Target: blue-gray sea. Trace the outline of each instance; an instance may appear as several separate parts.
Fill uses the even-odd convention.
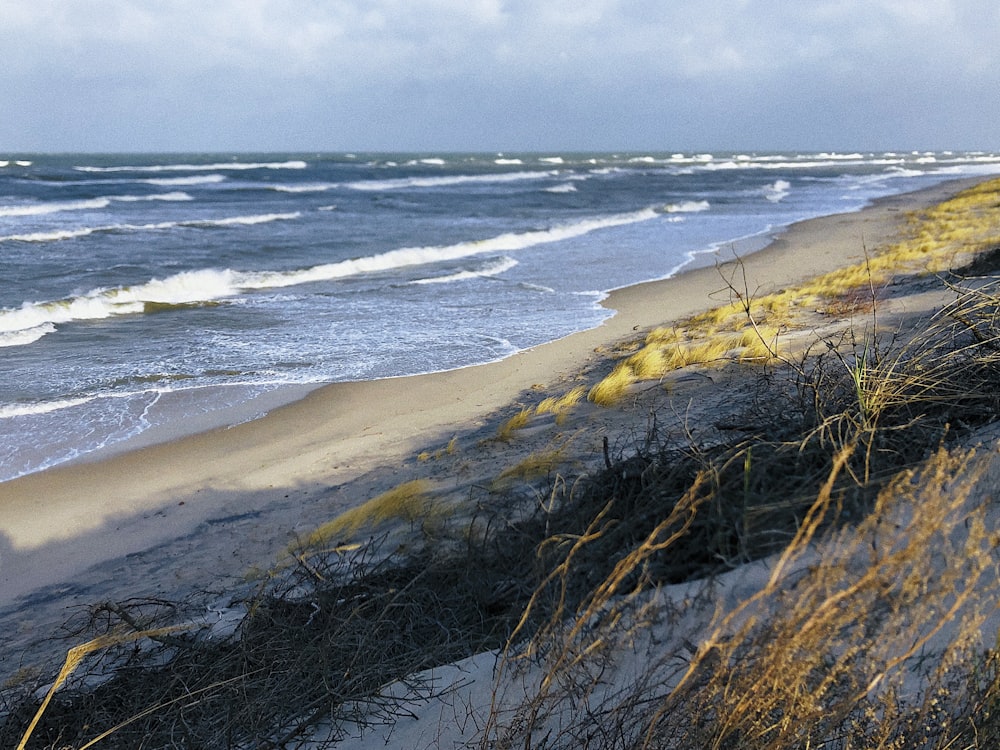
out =
[[[1000,173],[998,153],[923,153],[327,154],[15,155],[0,158],[0,481],[116,446],[152,430],[187,424],[288,386],[421,373],[485,362],[601,323],[610,313],[597,304],[611,289],[675,274],[736,243],[751,250],[787,224],[811,217],[860,209],[877,197],[919,189],[948,179]]]

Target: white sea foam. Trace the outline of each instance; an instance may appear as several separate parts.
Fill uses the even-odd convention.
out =
[[[546,192],[558,194],[561,193],[567,193],[576,192],[577,190],[576,186],[571,183],[564,183],[542,189]]]
[[[516,158],[496,158],[494,161],[495,164],[500,165],[523,165],[523,160]]]
[[[191,196],[180,192],[168,193],[144,196],[120,195],[70,201],[0,206],[0,217],[15,217],[44,215],[71,211],[92,210],[98,210],[108,207],[112,201],[125,202],[135,202],[161,200],[166,201],[185,201],[192,200]]]
[[[90,210],[95,210],[107,207],[111,199],[106,197],[73,201],[0,206],[0,217],[12,217],[42,215],[67,211]]]
[[[50,242],[82,237],[95,233],[110,232],[128,232],[165,230],[179,227],[202,228],[218,228],[242,225],[253,225],[278,221],[297,219],[301,216],[300,212],[240,216],[215,219],[195,219],[145,224],[117,224],[44,232],[28,233],[0,236],[0,242],[9,241],[34,242]]]
[[[157,225],[149,225],[139,228],[169,228],[173,226],[198,227],[208,228],[213,227],[223,227],[237,225],[253,225],[297,219],[301,216],[301,212],[290,212],[255,215],[239,216],[207,220],[188,220],[176,222],[168,222]]]
[[[216,174],[183,177],[161,178],[150,178],[139,181],[144,183],[159,186],[189,186],[207,184],[214,184],[222,182],[227,179],[224,175]]]
[[[701,168],[707,171],[766,169],[774,170],[811,169],[830,167],[857,166],[867,163],[863,160],[852,161],[848,160],[816,159],[807,161],[769,161],[764,158],[749,162],[728,160],[703,164]]]
[[[633,212],[588,219],[547,229],[520,233],[507,233],[491,238],[445,246],[413,247],[401,248],[376,255],[321,265],[295,271],[247,273],[240,284],[247,289],[277,288],[320,281],[329,281],[369,273],[381,272],[398,268],[444,261],[451,261],[482,254],[511,252],[584,235],[598,230],[650,220],[661,214],[656,210],[651,208]]]
[[[70,230],[57,230],[46,232],[35,232],[0,236],[0,242],[10,241],[31,242],[52,242],[87,236],[95,232],[101,231],[101,228],[91,227],[86,227]]]
[[[509,257],[504,257],[492,263],[486,264],[483,268],[475,270],[466,270],[443,276],[415,280],[411,283],[420,285],[449,283],[480,278],[493,277],[502,274],[518,265],[518,261]]]
[[[789,182],[784,180],[777,180],[771,185],[764,188],[764,194],[766,199],[774,203],[781,202],[790,192],[791,186]]]
[[[308,166],[307,162],[300,160],[290,160],[282,162],[252,162],[248,163],[240,162],[224,162],[208,164],[175,164],[128,166],[74,166],[77,171],[98,173],[131,172],[214,171],[234,170],[239,171],[263,169],[304,169]]]
[[[295,193],[325,192],[338,186],[333,183],[305,183],[303,184],[293,184],[285,185],[279,184],[270,186],[270,189],[278,192]]]
[[[0,309],[0,334],[22,334],[33,329],[74,321],[91,320],[143,313],[149,304],[176,305],[207,303],[249,291],[280,288],[444,261],[452,261],[483,254],[509,252],[580,236],[599,230],[650,220],[661,214],[650,207],[640,211],[587,219],[546,229],[520,233],[508,233],[483,240],[464,242],[453,245],[403,248],[375,255],[290,271],[241,272],[229,269],[205,269],[181,272],[163,279],[153,279],[140,285],[108,289],[99,288],[71,298],[46,302],[26,302],[19,308]],[[249,223],[293,217],[299,214],[277,214],[206,222],[185,222],[191,224]]]
[[[24,416],[32,416],[49,413],[91,402],[93,397],[78,398],[32,403],[20,403],[0,405],[0,419],[14,418]]]
[[[0,348],[4,347],[19,346],[26,345],[34,342],[46,335],[55,331],[55,326],[51,323],[42,323],[44,324],[31,328],[4,333],[0,333]]]
[[[538,161],[543,163],[554,164],[560,165],[565,163],[563,158],[558,156],[553,157],[539,157]]]
[[[417,163],[426,165],[437,166],[442,166],[446,164],[445,160],[440,158],[425,158],[417,160]]]
[[[710,210],[710,203],[705,199],[700,201],[686,201],[679,203],[665,205],[662,210],[667,213],[695,213]]]
[[[111,196],[110,200],[125,202],[167,201],[171,201],[180,202],[193,200],[192,196],[184,192],[176,191],[173,192],[139,196],[129,195]]]
[[[344,186],[355,190],[370,191],[381,191],[403,189],[433,187],[441,187],[469,183],[500,183],[546,179],[558,175],[557,171],[523,171],[497,174],[467,175],[456,175],[425,177],[417,177],[397,178],[385,180],[368,180],[346,183]]]
[[[183,272],[163,279],[154,279],[141,285],[108,289],[99,288],[75,297],[55,301],[25,303],[19,308],[0,309],[0,335],[7,334],[9,339],[17,338],[12,334],[24,335],[45,329],[43,334],[53,332],[53,325],[75,321],[104,319],[115,316],[143,313],[148,303],[155,303],[167,305],[207,302],[235,294],[238,288],[234,282],[237,274],[231,270],[207,270]]]

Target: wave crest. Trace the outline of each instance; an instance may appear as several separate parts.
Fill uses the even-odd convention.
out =
[[[282,162],[223,162],[207,164],[174,164],[152,165],[90,166],[75,166],[73,170],[91,173],[143,172],[200,171],[217,171],[230,170],[241,171],[261,169],[304,169],[308,166],[307,162],[300,160],[290,160]]]
[[[550,228],[520,233],[507,233],[487,239],[463,242],[452,245],[402,248],[375,255],[289,271],[245,271],[209,269],[186,271],[161,279],[153,279],[140,285],[107,289],[96,289],[78,296],[57,301],[25,303],[19,308],[0,309],[0,336],[7,335],[11,341],[20,336],[20,343],[28,343],[32,330],[42,331],[35,340],[62,323],[146,313],[172,306],[203,305],[244,292],[280,288],[321,281],[328,281],[404,267],[458,260],[478,255],[505,253],[572,238],[600,230],[646,221],[662,215],[650,207],[636,212],[591,218]],[[282,214],[213,221],[212,225],[273,220]],[[497,274],[513,266],[513,259],[505,259],[489,272]]]
[[[138,225],[134,224],[119,224],[40,232],[9,235],[0,237],[0,242],[10,241],[31,242],[51,242],[87,236],[96,233],[153,231],[184,227],[208,229],[244,225],[254,225],[276,221],[293,220],[301,216],[300,212],[237,216],[215,219],[191,219]]]
[[[558,171],[530,171],[510,172],[497,174],[465,175],[429,176],[398,178],[383,180],[366,180],[347,183],[344,186],[355,190],[372,191],[442,187],[471,183],[500,183],[547,179],[558,175]]]

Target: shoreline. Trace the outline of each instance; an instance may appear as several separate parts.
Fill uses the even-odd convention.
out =
[[[328,507],[332,488],[387,465],[397,470],[420,449],[483,426],[499,410],[509,406],[535,385],[552,388],[600,360],[594,349],[729,301],[722,273],[737,266],[721,257],[722,269],[711,265],[684,271],[668,279],[613,290],[601,304],[616,312],[601,325],[524,351],[500,361],[436,373],[319,386],[298,400],[276,408],[261,418],[91,460],[83,459],[0,483],[0,610],[7,611],[25,596],[45,591],[45,600],[62,605],[83,602],[100,584],[113,591],[141,573],[118,563],[143,554],[152,557],[180,541],[191,556],[189,579],[157,582],[165,590],[214,576],[237,575],[249,558],[266,565],[268,551],[281,550],[308,507]],[[903,212],[931,205],[989,177],[975,177],[946,182],[917,191],[884,198],[859,211],[811,219],[783,229],[768,246],[741,259],[750,294],[765,293],[849,264],[897,234]],[[235,562],[236,551],[224,548],[222,538],[245,541]],[[107,581],[109,564],[116,575]]]

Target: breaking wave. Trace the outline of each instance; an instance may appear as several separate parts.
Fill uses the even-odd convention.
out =
[[[518,265],[518,261],[509,257],[504,257],[494,262],[486,264],[481,268],[476,270],[466,270],[443,276],[418,279],[410,283],[421,285],[430,284],[441,284],[481,278],[487,278],[497,276],[513,268]]]
[[[94,397],[77,398],[33,403],[19,403],[0,405],[0,419],[39,415],[53,412],[87,403]]]
[[[216,174],[182,177],[162,178],[151,178],[140,180],[142,183],[160,186],[188,186],[220,183],[227,179],[224,175]]]
[[[402,248],[374,255],[288,271],[239,271],[231,269],[203,269],[182,272],[162,279],[153,279],[140,285],[94,290],[63,300],[24,303],[20,308],[0,309],[0,345],[9,346],[8,340],[23,344],[32,336],[36,340],[63,323],[139,314],[169,306],[202,305],[246,292],[287,287],[445,261],[453,261],[484,254],[505,253],[581,236],[596,231],[650,220],[661,215],[662,211],[650,208],[634,212],[593,218],[550,228],[520,233],[507,233],[483,240],[463,242],[452,245]],[[260,221],[297,216],[289,214],[215,220],[212,224]],[[510,267],[511,259],[505,259],[506,268],[492,270],[497,274]],[[189,225],[202,225],[208,222],[185,222]]]
[[[346,183],[345,187],[357,190],[373,191],[436,187],[443,187],[461,184],[474,183],[488,184],[547,179],[557,175],[557,171],[522,171],[496,174],[432,176],[397,178],[385,180],[368,180]]]
[[[71,201],[0,206],[0,217],[36,216],[69,211],[92,210],[99,210],[107,207],[113,202],[136,202],[160,200],[167,201],[185,201],[192,200],[191,196],[181,192],[168,193],[144,196],[123,195],[117,196],[109,196]]]
[[[764,188],[764,194],[766,199],[774,203],[779,202],[789,195],[791,186],[789,182],[784,180],[777,180],[771,185]]]
[[[304,169],[308,166],[307,162],[300,160],[290,160],[281,162],[233,162],[229,163],[223,162],[207,164],[179,164],[123,166],[74,166],[77,171],[97,173],[136,172],[207,171],[216,171],[233,170],[240,171],[262,169]]]
[[[35,232],[0,236],[0,242],[10,241],[29,242],[52,242],[82,237],[97,233],[156,231],[180,227],[203,228],[207,229],[243,225],[253,225],[277,221],[298,219],[301,215],[300,211],[288,213],[253,215],[230,217],[215,219],[195,219],[145,224],[118,224],[49,231],[50,232]]]
[[[661,209],[666,213],[695,213],[709,210],[711,207],[709,202],[705,200],[699,201],[686,201],[675,204],[668,204]]]

